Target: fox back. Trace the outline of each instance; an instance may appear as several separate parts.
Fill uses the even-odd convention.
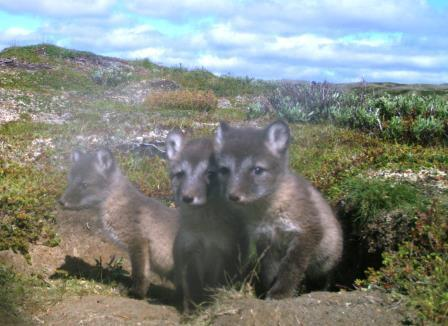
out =
[[[72,166],[69,176],[69,182],[66,190],[59,200],[63,208],[72,209],[96,208],[103,232],[108,238],[128,252],[131,260],[133,285],[132,293],[139,298],[144,297],[149,286],[149,280],[150,270],[164,277],[171,277],[174,262],[172,254],[173,245],[179,224],[178,219],[178,213],[175,209],[167,207],[158,201],[142,194],[120,171],[111,152],[105,148],[91,153],[83,153],[75,150],[72,155]]]
[[[256,242],[258,254],[263,254],[262,267],[262,279],[269,298],[280,298],[292,295],[294,290],[305,276],[327,279],[326,274],[332,270],[341,257],[342,249],[342,236],[340,226],[331,209],[322,196],[310,183],[303,178],[290,172],[288,166],[288,147],[290,140],[290,133],[288,125],[281,121],[277,121],[264,128],[233,128],[222,122],[215,136],[215,146],[219,177],[225,196],[239,211],[243,212],[244,218],[250,229],[252,238]],[[267,255],[262,251],[268,250]]]

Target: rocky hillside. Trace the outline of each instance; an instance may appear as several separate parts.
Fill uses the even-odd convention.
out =
[[[422,118],[443,122],[432,129],[437,141],[409,136],[405,130],[398,138],[389,138],[380,133],[390,126],[391,117],[381,121],[381,131],[376,133],[377,121],[365,114],[351,125],[342,125],[331,117],[315,119],[296,106],[280,107],[295,97],[278,89],[281,84],[227,76],[217,77],[204,70],[187,70],[180,67],[162,67],[147,61],[129,61],[45,45],[5,49],[0,55],[0,320],[10,324],[67,324],[108,325],[139,324],[143,325],[188,323],[195,324],[311,324],[377,325],[407,322],[444,321],[447,316],[446,289],[448,279],[443,271],[447,268],[448,250],[446,246],[448,187],[448,150],[439,131],[448,125],[444,118],[444,94],[438,94],[434,113],[421,112]],[[102,238],[92,211],[70,212],[61,210],[55,202],[64,189],[70,154],[74,148],[89,149],[107,145],[116,155],[121,167],[135,184],[146,194],[172,204],[164,154],[164,138],[171,128],[180,127],[192,135],[211,135],[220,119],[236,124],[263,125],[279,115],[291,121],[294,140],[291,146],[290,163],[293,170],[306,176],[325,194],[339,215],[345,231],[345,255],[338,272],[335,292],[320,292],[305,294],[297,298],[276,302],[258,300],[249,284],[220,291],[214,303],[199,310],[197,315],[188,318],[178,313],[172,285],[155,278],[147,301],[137,301],[128,297],[129,275],[129,257]],[[296,99],[313,97],[317,104],[321,99],[311,87],[296,93]],[[404,126],[413,123],[418,119],[404,119]],[[360,121],[374,121],[366,128]],[[356,92],[337,88],[337,92]]]

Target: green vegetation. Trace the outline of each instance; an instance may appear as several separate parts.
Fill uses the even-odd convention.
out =
[[[159,66],[147,60],[136,61],[136,65],[141,66],[148,69],[152,72],[154,77],[165,78],[175,81],[185,88],[192,90],[211,91],[218,96],[229,96],[234,97],[239,95],[260,94],[273,87],[272,83],[257,80],[247,77],[239,77],[225,76],[217,77],[210,72],[204,69],[187,69],[181,66],[177,67],[165,67]]]
[[[87,58],[92,57],[96,57],[96,55],[90,52],[67,49],[50,44],[38,44],[40,45],[35,45],[20,47],[13,47],[7,48],[0,53],[0,57],[9,58],[13,57],[30,63],[40,63],[47,62],[52,63],[59,62],[56,60],[70,59],[78,57],[83,57]]]
[[[39,240],[48,245],[55,246],[59,244],[59,239],[52,226],[54,222],[54,215],[53,210],[54,204],[54,197],[61,189],[57,181],[61,176],[50,170],[38,170],[25,167],[0,161],[0,181],[1,185],[0,206],[1,217],[0,224],[0,250],[11,248],[25,254],[27,254],[30,243],[34,243]]]
[[[425,144],[448,143],[448,97],[444,95],[419,95],[413,94],[393,95],[386,93],[376,93],[368,88],[358,92],[348,92],[339,87],[325,83],[297,84],[285,83],[276,88],[271,94],[269,99],[274,109],[274,115],[291,122],[330,122],[338,125],[376,134],[387,139],[404,142],[411,142]],[[266,113],[255,106],[249,108],[248,113],[249,117],[257,117]]]
[[[161,159],[157,157],[150,158],[141,156],[136,154],[120,154],[118,157],[118,161],[120,162],[120,166],[132,182],[134,182],[142,192],[149,196],[164,199],[171,197],[171,186],[165,162]]]
[[[377,271],[369,269],[367,283],[382,286],[388,290],[404,294],[409,305],[417,311],[421,322],[426,323],[430,320],[437,323],[444,324],[448,319],[448,276],[446,272],[448,267],[448,197],[446,196],[439,200],[435,200],[427,210],[420,213],[408,240],[399,245],[397,250],[385,252],[383,256],[384,267]]]
[[[102,275],[98,273],[94,279],[62,277],[49,281],[43,279],[37,275],[28,276],[19,274],[9,268],[0,265],[0,307],[0,319],[4,325],[26,325],[33,324],[32,320],[32,316],[37,313],[42,312],[43,308],[51,306],[60,301],[65,297],[72,296],[80,296],[93,293],[100,293],[106,295],[119,295],[116,281],[104,282]],[[106,276],[121,274],[119,267],[112,266],[105,270],[108,274]]]
[[[321,190],[338,210],[344,223],[350,227],[349,240],[366,242],[364,254],[383,255],[383,266],[375,265],[364,285],[375,285],[405,295],[411,307],[418,310],[422,322],[446,322],[447,314],[448,208],[447,182],[448,164],[447,133],[448,129],[448,109],[447,94],[441,91],[429,93],[421,89],[404,91],[401,85],[366,85],[349,89],[327,83],[291,84],[261,82],[249,78],[217,77],[203,69],[188,70],[181,67],[169,68],[159,66],[146,60],[127,63],[113,61],[110,68],[100,64],[102,58],[90,53],[68,50],[49,45],[9,48],[0,53],[1,58],[15,57],[20,62],[49,65],[31,69],[5,68],[0,77],[0,89],[11,91],[6,110],[19,108],[19,121],[0,124],[0,249],[12,249],[28,257],[30,246],[36,243],[56,246],[60,240],[55,230],[56,200],[64,189],[70,154],[73,148],[89,149],[105,146],[111,147],[122,169],[143,192],[171,204],[171,192],[165,160],[132,147],[143,142],[160,141],[172,127],[180,127],[193,136],[211,135],[220,119],[236,123],[249,119],[262,126],[276,116],[290,121],[293,137],[290,152],[290,165],[293,170],[302,174]],[[117,294],[116,281],[124,276],[120,262],[105,263],[100,261],[92,274],[69,275],[59,270],[57,278],[43,281],[38,276],[24,277],[0,266],[0,308],[16,316],[21,315],[24,306],[30,302],[32,307],[42,307],[59,300],[64,295],[95,293],[99,286],[102,293]],[[145,79],[170,79],[182,87],[177,91],[152,92],[145,103],[121,102],[112,97],[122,91],[124,86]],[[34,114],[53,113],[70,113],[64,125],[36,121]],[[65,101],[56,109],[47,105],[52,97],[65,95]],[[218,97],[226,96],[231,106],[225,109],[216,109]],[[272,108],[253,100],[258,95],[267,99]],[[387,92],[390,86],[396,91]]]

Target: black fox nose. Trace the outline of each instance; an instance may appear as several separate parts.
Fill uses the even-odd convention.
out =
[[[236,195],[230,194],[229,193],[229,197],[228,195],[229,200],[236,202],[240,201],[240,197]]]
[[[194,199],[193,197],[187,196],[183,196],[182,198],[183,202],[187,203],[188,204],[192,203]]]
[[[65,206],[65,203],[63,199],[61,198],[60,198],[57,200],[58,202],[61,206]]]

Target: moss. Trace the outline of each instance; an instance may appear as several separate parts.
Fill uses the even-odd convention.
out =
[[[55,204],[55,198],[61,190],[59,182],[54,182],[61,177],[55,171],[47,170],[39,170],[15,164],[8,164],[0,160],[0,181],[1,186],[0,205],[0,212],[1,216],[0,225],[0,250],[11,249],[18,251],[26,255],[30,244],[39,240],[49,245],[58,245],[59,240],[52,226],[55,217],[53,213]]]
[[[393,211],[397,209],[401,209],[405,211],[418,211],[424,208],[427,202],[416,187],[408,183],[391,181],[392,180],[372,179],[361,177],[355,177],[346,179],[340,187],[344,195],[340,200],[344,201],[344,206],[347,211],[351,211],[350,215],[357,224],[361,227],[382,214]]]

